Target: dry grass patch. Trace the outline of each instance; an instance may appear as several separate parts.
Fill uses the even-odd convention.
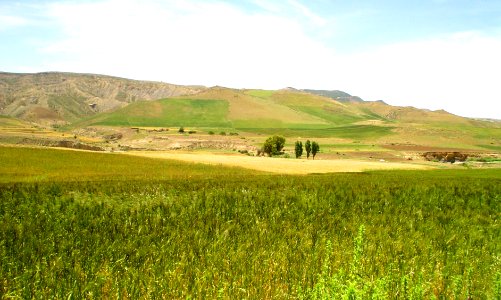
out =
[[[316,160],[258,157],[225,154],[203,153],[169,152],[164,151],[160,152],[134,151],[126,154],[155,158],[180,160],[181,161],[197,163],[202,163],[214,165],[233,166],[268,172],[284,174],[301,174],[320,173],[343,172],[361,172],[371,170],[412,169],[417,170],[430,169],[433,167],[417,164],[357,160],[351,159],[329,160],[316,159]]]

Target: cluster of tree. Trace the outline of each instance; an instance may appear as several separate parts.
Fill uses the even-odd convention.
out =
[[[269,137],[265,142],[263,146],[263,152],[269,155],[270,156],[277,155],[281,154],[281,152],[285,145],[285,139],[284,137],[275,135],[276,136]]]
[[[313,160],[318,152],[319,152],[320,148],[317,142],[313,141],[311,143],[308,139],[305,144],[305,147],[307,158],[308,159],[311,153]],[[302,156],[303,152],[303,145],[301,141],[296,141],[295,146],[295,152],[296,158],[300,158]]]
[[[285,145],[285,141],[286,141],[284,137],[275,135],[276,136],[269,137],[264,143],[262,151],[270,156],[278,155],[282,154],[282,151]],[[319,152],[320,148],[317,142],[313,141],[307,140],[304,147],[306,151],[307,159],[309,158],[311,153],[313,160],[318,152]],[[296,158],[300,158],[303,153],[303,145],[301,141],[296,141],[295,146],[295,152]]]

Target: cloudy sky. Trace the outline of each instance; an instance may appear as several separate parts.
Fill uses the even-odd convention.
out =
[[[311,0],[241,0],[105,0],[71,1],[28,0],[22,1],[0,0],[0,71],[17,72],[64,71],[105,74],[135,79],[152,80],[181,84],[219,85],[236,88],[278,89],[287,87],[342,90],[367,100],[384,100],[390,104],[432,109],[443,109],[462,116],[501,118],[501,0]]]

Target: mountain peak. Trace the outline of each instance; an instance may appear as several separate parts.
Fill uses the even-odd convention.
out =
[[[364,100],[357,96],[353,96],[343,91],[337,90],[323,90],[305,89],[301,90],[303,91],[312,94],[313,94],[326,97],[342,102],[364,102]]]

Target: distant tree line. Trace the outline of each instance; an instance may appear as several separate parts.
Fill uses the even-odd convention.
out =
[[[310,140],[307,140],[305,144],[306,156],[307,154],[307,159],[309,159],[311,153],[313,160],[318,152],[319,152],[320,148],[318,143],[314,141],[310,142]],[[296,140],[295,149],[296,158],[300,158],[302,155],[303,151],[303,147],[302,142]]]
[[[276,136],[269,137],[264,143],[262,150],[262,152],[270,156],[279,155],[284,153],[282,151],[285,145],[285,138],[281,136],[275,135]],[[306,151],[307,159],[309,159],[311,153],[313,160],[318,152],[319,152],[320,148],[318,143],[314,141],[307,140],[304,147]],[[295,154],[296,158],[300,158],[303,153],[303,145],[301,141],[295,141]]]

